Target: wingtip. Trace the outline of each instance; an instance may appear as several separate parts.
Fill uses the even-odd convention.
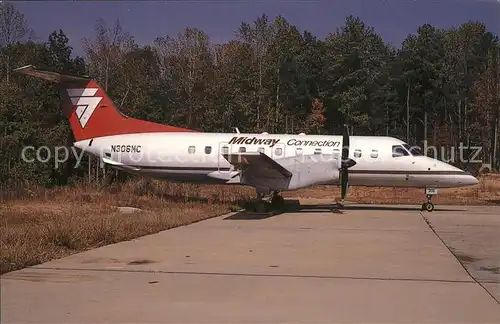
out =
[[[27,65],[17,68],[13,69],[14,72],[18,72],[30,69],[30,70],[35,69],[35,66],[31,65]]]

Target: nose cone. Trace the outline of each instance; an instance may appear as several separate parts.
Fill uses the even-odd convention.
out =
[[[453,184],[452,187],[459,187],[472,186],[478,184],[479,182],[476,178],[467,172],[462,171],[461,173],[455,175],[454,178],[454,182],[452,179]]]
[[[465,176],[467,177],[466,178],[464,182],[467,184],[465,185],[475,185],[479,183],[479,180],[473,176],[469,174]]]
[[[456,182],[457,180],[459,186],[470,186],[475,185],[479,183],[478,179],[477,179],[469,173],[464,171],[457,168],[455,168],[461,172],[457,174],[456,177]]]
[[[434,165],[437,170],[446,172],[448,174],[444,176],[448,179],[446,181],[450,187],[457,187],[470,186],[478,184],[480,182],[476,178],[469,173],[461,169],[441,161],[434,161]]]

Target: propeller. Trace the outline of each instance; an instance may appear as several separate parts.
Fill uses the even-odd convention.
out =
[[[341,201],[343,202],[346,196],[348,187],[348,178],[349,174],[348,169],[355,165],[356,163],[355,161],[349,158],[350,140],[348,126],[344,124],[343,132],[342,149],[340,169],[341,191]]]

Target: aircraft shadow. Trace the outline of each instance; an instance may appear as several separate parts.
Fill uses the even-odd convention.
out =
[[[336,208],[333,204],[300,204],[298,200],[286,200],[285,206],[282,210],[265,213],[257,213],[250,211],[244,210],[223,219],[226,220],[258,220],[273,217],[285,213],[308,213],[329,212],[335,214],[343,214],[349,211],[421,211],[420,206],[409,206],[387,205],[346,205],[341,209]],[[452,209],[448,208],[441,208],[436,205],[434,212],[445,211],[465,211],[467,210],[458,206]]]
[[[370,205],[365,204],[361,205],[347,205],[343,207],[340,211],[358,210],[377,211],[421,211],[421,207],[416,205],[412,206],[404,205],[406,206],[392,205]],[[319,210],[331,210],[332,208],[327,205],[309,205],[301,205],[301,208],[299,212],[303,212],[305,210],[311,210],[315,212]],[[435,206],[434,212],[445,211],[466,211],[466,209],[458,207],[452,209]]]

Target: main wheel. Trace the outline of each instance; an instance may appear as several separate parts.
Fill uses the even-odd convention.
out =
[[[257,202],[256,203],[254,209],[255,212],[260,213],[266,212],[267,210],[266,202],[264,201],[259,201]]]
[[[279,209],[283,207],[285,202],[283,197],[280,195],[274,195],[271,200],[271,203],[274,208],[278,208]]]

